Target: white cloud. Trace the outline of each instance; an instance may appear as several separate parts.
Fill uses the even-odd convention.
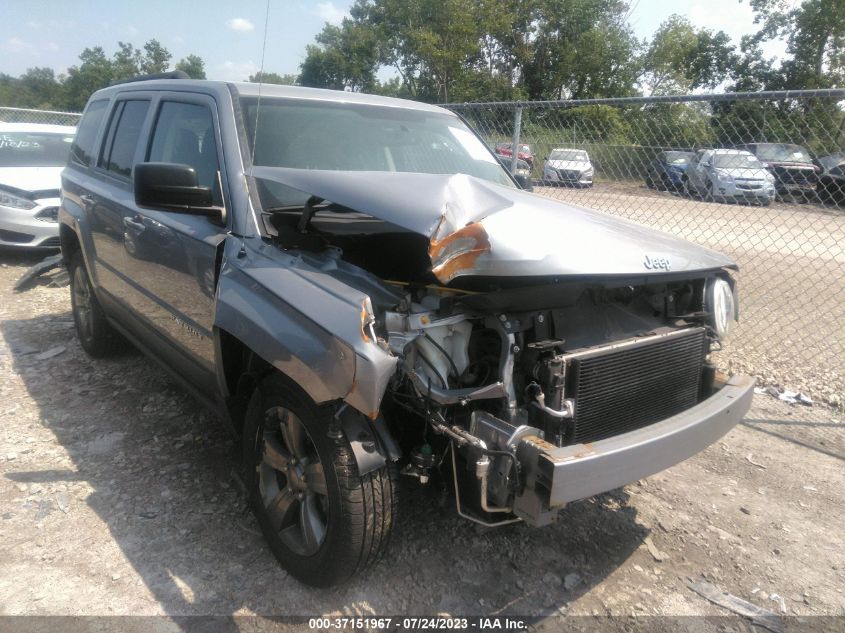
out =
[[[321,19],[332,24],[340,24],[344,17],[348,17],[347,11],[336,6],[332,1],[318,3],[315,12]]]
[[[26,23],[28,27],[32,29],[39,30],[42,26],[41,22],[35,20],[31,20]]]
[[[251,60],[239,62],[227,60],[208,73],[209,79],[213,79],[227,81],[246,81],[250,75],[255,74],[259,69],[258,65]]]
[[[37,49],[33,44],[21,39],[17,37],[12,37],[0,43],[0,49],[7,52],[18,55],[33,55],[37,53]]]
[[[138,29],[133,25],[129,25],[126,29],[127,33],[131,36],[134,36],[138,34]]]
[[[230,29],[234,31],[241,32],[249,32],[254,30],[255,28],[252,22],[244,18],[234,18],[226,21],[226,26]]]

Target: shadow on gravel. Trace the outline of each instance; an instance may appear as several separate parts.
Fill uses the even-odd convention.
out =
[[[845,461],[845,425],[831,422],[819,422],[792,420],[746,419],[741,424],[749,429],[772,436],[837,459]]]
[[[235,478],[237,447],[220,423],[161,375],[161,371],[138,353],[111,360],[89,360],[74,338],[70,312],[1,323],[2,333],[11,346],[45,349],[61,345],[67,350],[56,357],[38,361],[35,354],[12,355],[13,370],[22,377],[30,396],[39,405],[39,423],[52,432],[72,463],[56,458],[46,445],[29,460],[43,466],[43,470],[16,470],[6,476],[16,482],[66,483],[71,491],[70,509],[64,514],[47,496],[40,506],[21,509],[6,527],[21,535],[33,531],[36,514],[53,511],[44,521],[42,536],[66,542],[85,563],[86,586],[107,587],[112,604],[116,595],[127,609],[176,615],[313,615],[318,614],[377,615],[450,613],[543,615],[565,612],[566,606],[615,571],[641,544],[648,530],[636,522],[636,511],[621,490],[567,507],[557,524],[540,530],[521,525],[488,530],[457,518],[453,499],[435,485],[422,489],[414,482],[404,480],[402,517],[387,557],[371,571],[338,588],[313,590],[291,579],[274,561],[250,515],[244,512],[244,500]],[[130,573],[112,583],[114,570],[123,564],[100,543],[93,544],[102,528],[82,504],[94,511],[157,603],[150,604]],[[72,494],[77,481],[87,482],[93,492]]]

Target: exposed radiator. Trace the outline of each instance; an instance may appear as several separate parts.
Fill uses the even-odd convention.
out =
[[[693,328],[566,355],[567,371],[566,397],[575,400],[574,432],[567,443],[580,443],[596,441],[640,428],[676,414],[697,404],[703,363],[707,352],[707,341],[704,328]]]

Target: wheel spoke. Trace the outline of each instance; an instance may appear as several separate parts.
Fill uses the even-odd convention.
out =
[[[324,471],[321,463],[310,464],[305,468],[306,482],[308,490],[316,494],[324,496],[328,495]]]
[[[281,442],[273,432],[268,431],[264,433],[262,461],[278,471],[286,471],[289,465],[290,459],[290,455]]]
[[[277,532],[294,520],[292,511],[295,505],[294,502],[297,501],[297,496],[291,489],[285,488],[279,492],[273,500],[267,507],[268,517],[274,530]]]
[[[298,418],[290,412],[285,409],[285,414],[281,421],[281,430],[287,447],[289,451],[298,461],[306,457],[304,438],[304,431]]]
[[[300,504],[300,525],[306,553],[313,553],[318,549],[324,538],[326,529],[321,516],[316,495],[308,494]]]

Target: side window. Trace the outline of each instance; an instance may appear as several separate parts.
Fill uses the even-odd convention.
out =
[[[149,106],[150,102],[146,100],[126,100],[118,103],[113,114],[105,146],[98,165],[119,177],[129,178],[133,165],[133,161],[141,131]]]
[[[147,161],[183,164],[189,165],[196,170],[198,182],[201,186],[211,187],[217,204],[221,203],[222,198],[220,193],[218,176],[219,164],[212,112],[207,106],[195,104],[170,101],[163,101],[155,125]]]
[[[94,149],[94,145],[99,128],[106,110],[108,100],[98,100],[90,103],[77,129],[70,152],[71,160],[82,165],[86,166],[90,165]]]

